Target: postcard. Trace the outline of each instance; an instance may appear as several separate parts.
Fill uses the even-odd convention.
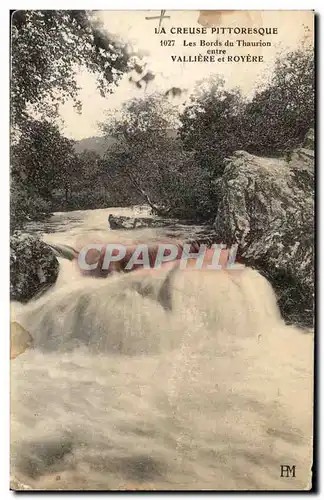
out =
[[[315,131],[314,114],[314,10],[260,11],[152,11],[18,10],[11,13],[10,154],[11,459],[10,488],[16,491],[310,491],[316,482],[314,444],[314,244]]]

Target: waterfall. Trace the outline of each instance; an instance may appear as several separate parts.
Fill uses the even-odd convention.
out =
[[[33,346],[11,362],[11,472],[14,480],[36,489],[164,489],[168,490],[197,489],[305,489],[310,487],[312,459],[313,381],[313,335],[285,325],[280,316],[272,288],[262,276],[248,268],[239,271],[173,270],[138,272],[101,279],[81,276],[73,262],[62,259],[60,276],[55,286],[40,298],[25,305],[12,304],[12,318],[28,330],[34,341]],[[295,465],[297,473],[293,481],[279,477],[281,464]]]

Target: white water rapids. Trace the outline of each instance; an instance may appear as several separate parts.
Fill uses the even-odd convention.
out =
[[[40,298],[25,305],[13,304],[12,317],[31,333],[35,346],[11,362],[11,463],[11,472],[13,479],[34,489],[153,489],[157,490],[306,489],[310,487],[312,458],[313,384],[313,335],[285,325],[280,317],[271,286],[257,272],[247,269],[235,274],[223,271],[166,271],[144,276],[139,272],[99,279],[81,276],[73,262],[61,260],[60,276],[55,286]],[[137,213],[139,209],[108,209],[58,214],[46,225],[31,225],[31,231],[43,230],[45,242],[72,245],[97,237],[116,242],[158,238],[168,233],[167,228],[108,232],[108,213],[127,215]],[[280,478],[282,464],[295,465],[296,478]]]

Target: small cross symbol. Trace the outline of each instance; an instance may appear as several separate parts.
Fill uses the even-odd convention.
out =
[[[170,19],[170,16],[166,16],[164,15],[166,11],[167,10],[161,10],[161,12],[160,16],[149,17],[145,17],[146,20],[160,19],[159,24],[158,33],[160,33],[160,31],[162,24],[162,20],[168,18]]]

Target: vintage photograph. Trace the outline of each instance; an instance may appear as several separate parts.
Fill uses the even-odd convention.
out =
[[[10,17],[10,490],[22,491],[300,491],[314,488],[314,362],[315,328],[314,260],[315,246],[315,166],[314,41],[315,12],[311,10],[254,11],[134,10],[15,10]]]

